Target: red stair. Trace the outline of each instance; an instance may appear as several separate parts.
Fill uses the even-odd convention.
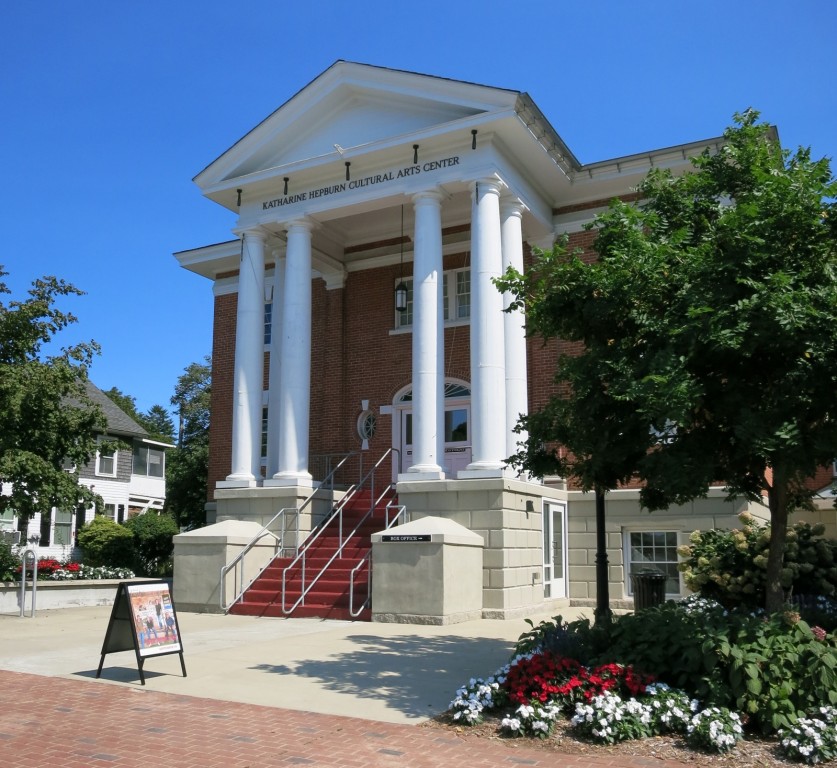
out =
[[[356,617],[351,616],[349,610],[349,595],[351,572],[371,550],[371,534],[386,528],[386,506],[396,503],[393,488],[375,507],[371,515],[365,519],[356,532],[344,545],[342,556],[335,559],[306,594],[304,601],[287,616],[295,618],[306,617],[367,621],[371,621],[371,611],[367,607]],[[254,581],[245,591],[241,599],[228,609],[231,614],[277,617],[285,617],[282,607],[282,578],[284,570],[291,564],[293,557],[277,557]],[[339,548],[339,519],[336,515],[326,526],[324,531],[308,546],[305,556],[305,567],[307,583],[319,573]],[[342,511],[344,541],[369,511],[373,503],[370,491],[358,491]],[[302,559],[287,574],[285,604],[290,609],[302,593]],[[368,576],[369,560],[355,575],[354,610],[363,604],[368,596]]]

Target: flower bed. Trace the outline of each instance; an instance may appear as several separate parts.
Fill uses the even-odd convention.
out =
[[[72,561],[62,563],[54,558],[44,557],[37,560],[37,575],[39,582],[51,580],[58,581],[111,579],[133,579],[135,574],[129,569],[123,568],[115,568],[104,566],[90,566]],[[18,566],[14,571],[19,580],[22,571],[22,566]],[[31,578],[32,567],[30,563],[27,567],[27,580]]]
[[[608,745],[671,734],[696,751],[720,753],[732,752],[744,737],[744,725],[778,736],[778,748],[786,758],[809,763],[827,762],[837,756],[837,691],[831,683],[837,660],[834,636],[818,627],[811,628],[798,617],[730,614],[710,601],[693,599],[643,615],[643,625],[662,621],[653,644],[661,671],[672,672],[661,662],[659,638],[665,625],[670,642],[678,621],[687,623],[678,631],[698,631],[711,615],[717,621],[709,638],[697,637],[706,655],[694,657],[704,670],[712,669],[706,663],[713,658],[719,663],[705,702],[639,672],[629,664],[585,665],[560,650],[563,645],[596,656],[596,638],[585,621],[575,625],[545,623],[520,637],[517,654],[510,663],[485,680],[474,679],[458,690],[449,710],[452,722],[468,726],[480,725],[488,713],[504,736],[550,738],[559,723],[569,719],[573,734],[590,742]],[[597,630],[608,635],[604,653],[623,654],[636,622],[625,620],[620,641],[619,631]],[[743,717],[723,704],[738,687],[747,693],[735,699],[746,704]],[[774,704],[774,717],[765,717],[764,697],[773,698],[777,690],[785,698],[781,709]],[[771,668],[786,658],[802,662],[806,670],[776,671]],[[772,653],[760,653],[762,642],[773,649]],[[697,617],[701,620],[694,628],[688,623]]]

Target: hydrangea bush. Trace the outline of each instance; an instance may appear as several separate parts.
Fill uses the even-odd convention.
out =
[[[762,525],[747,511],[739,515],[741,529],[694,531],[690,537],[690,544],[681,546],[677,551],[683,559],[679,567],[689,588],[728,606],[756,606],[764,604],[767,558],[770,539],[770,525]],[[807,594],[837,597],[837,540],[823,538],[824,525],[800,522],[787,529],[787,541],[781,578],[782,586],[791,594]]]

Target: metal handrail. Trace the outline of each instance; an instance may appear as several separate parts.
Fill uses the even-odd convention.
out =
[[[367,598],[355,613],[353,606],[354,600],[354,593],[355,575],[362,566],[371,560],[372,551],[370,550],[355,567],[350,574],[349,593],[349,613],[352,618],[357,618],[366,607],[371,604],[371,573],[372,575],[371,562],[367,572]],[[406,505],[400,504],[388,504],[386,508],[385,529],[386,531],[395,525],[403,515],[407,523]],[[390,522],[389,515],[391,509],[398,510]]]
[[[26,579],[27,561],[31,554],[32,566],[32,600],[30,618],[34,618],[36,607],[37,581],[38,559],[36,550],[28,547],[23,553],[21,559],[20,608],[20,617],[24,617],[25,613],[25,589]]]
[[[285,524],[285,513],[296,512],[296,533],[294,550],[299,553],[299,522],[302,511],[309,505],[324,486],[333,491],[333,478],[336,473],[348,459],[357,452],[351,452],[344,455],[342,459],[329,473],[320,485],[316,487],[300,506],[283,508],[269,521],[260,530],[242,550],[228,563],[221,567],[219,596],[221,609],[226,612],[237,602],[242,599],[246,590],[261,574],[270,564],[273,558],[264,566],[257,573],[245,586],[244,581],[244,556],[267,534],[273,537],[279,545],[275,551],[274,556],[280,556],[284,550]],[[225,576],[240,563],[241,567],[238,572],[238,586],[235,590],[235,597],[227,604],[225,598],[226,589]],[[270,528],[280,517],[282,521],[281,537],[277,536]]]
[[[282,573],[282,597],[281,606],[284,614],[289,615],[303,602],[307,594],[334,561],[342,557],[345,546],[372,513],[378,504],[393,487],[389,482],[379,497],[375,498],[375,472],[387,457],[394,453],[401,454],[397,448],[389,448],[356,486],[352,486],[326,519],[322,522],[317,531],[307,538],[295,557]],[[338,548],[307,585],[307,552],[336,517],[338,521]],[[347,504],[366,483],[368,479],[371,492],[371,503],[370,508],[351,532],[344,539],[343,532],[343,511]],[[287,582],[288,573],[301,561],[301,594],[289,609],[286,604]]]

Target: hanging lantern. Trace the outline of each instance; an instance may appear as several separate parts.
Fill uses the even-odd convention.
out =
[[[403,281],[398,283],[395,289],[395,308],[397,312],[405,312],[407,309],[408,289],[406,284]]]

